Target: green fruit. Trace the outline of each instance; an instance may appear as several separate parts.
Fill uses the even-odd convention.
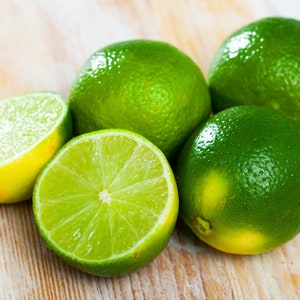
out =
[[[210,104],[210,98],[207,85],[199,68],[189,57],[174,47],[164,42],[145,40],[132,40],[112,44],[99,50],[89,57],[77,76],[72,86],[69,99],[71,110],[73,114],[76,132],[79,134],[107,128],[118,128],[127,129],[138,133],[146,137],[162,150],[168,158],[173,158],[181,146],[194,129],[204,120],[208,118],[211,109]]]
[[[223,43],[217,53],[212,63],[209,73],[209,87],[211,94],[214,111],[217,112],[229,107],[240,105],[260,105],[272,108],[290,117],[300,124],[300,74],[299,70],[300,62],[300,21],[294,19],[278,17],[268,17],[249,24],[241,28],[228,37]]]
[[[0,203],[13,203],[31,199],[34,183],[38,174],[42,168],[62,145],[72,137],[72,128],[71,115],[67,104],[61,95],[51,92],[32,92],[9,98],[0,101]]]
[[[191,136],[179,156],[176,169],[180,199],[180,215],[187,224],[199,238],[208,244],[222,251],[239,254],[258,254],[279,247],[296,236],[300,230],[300,133],[297,125],[285,116],[271,109],[258,106],[237,106],[220,112],[214,116]]]
[[[129,131],[112,129],[99,131],[78,136],[65,145],[42,171],[36,182],[33,198],[33,209],[36,223],[41,234],[50,249],[60,256],[67,262],[81,270],[99,276],[118,276],[136,271],[155,259],[168,243],[177,219],[178,211],[178,196],[176,182],[169,163],[161,151],[149,141],[141,136]]]

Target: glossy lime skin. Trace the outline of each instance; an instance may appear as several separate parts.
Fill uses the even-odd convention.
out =
[[[300,74],[299,70],[300,64],[300,21],[295,19],[279,17],[269,17],[258,20],[243,27],[233,33],[222,43],[213,60],[209,73],[208,79],[212,100],[213,108],[215,112],[237,105],[261,105],[270,107],[287,115],[300,123]]]
[[[215,115],[195,132],[188,141],[181,152],[176,167],[176,173],[180,198],[180,214],[183,219],[199,238],[215,248],[227,252],[241,254],[254,254],[264,252],[275,248],[294,238],[300,232],[300,132],[295,123],[283,115],[271,109],[259,106],[237,106],[225,110]],[[203,234],[197,225],[197,220],[201,220],[209,226]]]
[[[119,128],[134,131],[146,137],[162,150],[168,158],[174,157],[180,147],[195,128],[209,116],[211,109],[210,97],[207,85],[200,69],[192,59],[175,47],[165,42],[150,40],[130,40],[112,44],[100,49],[90,56],[73,82],[69,98],[71,111],[74,119],[75,129],[78,134],[107,128]]]

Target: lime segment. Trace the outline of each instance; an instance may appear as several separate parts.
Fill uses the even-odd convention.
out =
[[[167,160],[160,150],[145,138],[131,132],[123,130],[102,130],[77,137],[67,144],[55,157],[44,170],[39,177],[36,184],[33,199],[35,219],[41,234],[50,248],[67,261],[80,269],[99,276],[114,276],[132,272],[151,262],[162,250],[166,245],[172,233],[178,215],[178,198],[177,189],[173,173]]]

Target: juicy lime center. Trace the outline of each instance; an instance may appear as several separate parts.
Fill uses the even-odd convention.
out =
[[[111,194],[105,189],[99,193],[99,200],[100,200],[104,203],[110,203],[112,199]]]

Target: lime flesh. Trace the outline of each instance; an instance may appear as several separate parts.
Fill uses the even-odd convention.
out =
[[[117,276],[135,271],[149,263],[163,250],[171,236],[178,214],[178,197],[176,185],[173,173],[165,157],[159,149],[143,137],[124,130],[104,130],[78,136],[66,145],[62,149],[42,172],[37,181],[34,192],[33,205],[35,219],[42,236],[50,248],[68,262],[83,271],[100,276]]]
[[[0,103],[0,111],[1,115],[0,124],[1,129],[0,134],[1,147],[0,148],[0,162],[3,163],[14,158],[16,156],[21,156],[24,151],[28,151],[28,148],[32,147],[42,139],[44,138],[45,134],[52,130],[59,121],[58,117],[66,110],[66,106],[59,101],[57,101],[55,94],[51,95],[47,94],[47,95],[33,93],[3,100]]]

